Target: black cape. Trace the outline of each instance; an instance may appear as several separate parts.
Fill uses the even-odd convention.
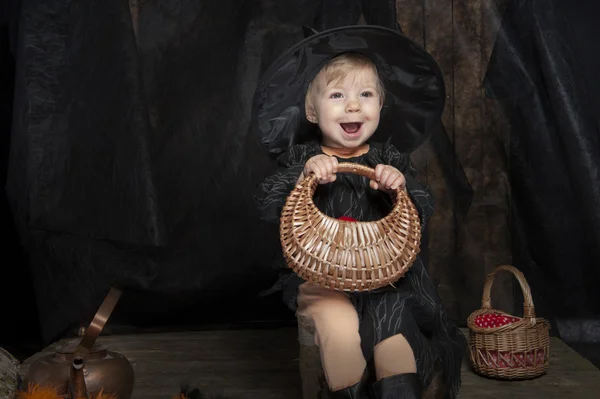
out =
[[[446,388],[446,398],[455,398],[461,383],[461,364],[467,341],[460,331],[447,317],[436,290],[426,270],[422,259],[419,255],[410,270],[395,285],[368,292],[348,294],[359,314],[362,351],[369,362],[376,344],[396,334],[403,334],[411,346],[415,355],[418,374],[424,386],[429,385],[436,365],[440,365],[444,371]],[[338,174],[336,181],[330,184],[317,186],[314,200],[319,210],[332,217],[348,216],[361,221],[370,221],[382,218],[391,210],[392,202],[388,194],[371,189],[368,178],[351,174]],[[318,143],[313,142],[294,146],[278,158],[279,168],[276,173],[262,182],[256,200],[264,219],[279,224],[280,213],[287,197],[293,188],[307,160],[316,155],[323,153]],[[433,212],[433,200],[426,187],[417,182],[408,154],[400,153],[393,145],[372,143],[369,151],[364,155],[342,160],[374,167],[378,164],[389,164],[404,173],[407,183],[407,190],[418,211],[423,229]],[[287,267],[281,255],[275,263],[284,270],[273,288],[265,293],[272,293],[281,290],[285,302],[292,310],[296,309],[297,288],[304,281]]]

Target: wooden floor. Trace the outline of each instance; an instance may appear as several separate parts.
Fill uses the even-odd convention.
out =
[[[132,399],[170,399],[177,393],[180,386],[186,383],[204,390],[209,395],[221,395],[227,399],[301,399],[300,381],[297,365],[298,346],[295,327],[271,330],[216,331],[119,335],[100,337],[100,341],[106,346],[128,357],[132,363],[136,374],[136,383]],[[552,338],[550,370],[547,375],[534,380],[519,382],[496,381],[480,377],[472,373],[467,364],[463,364],[463,387],[459,397],[477,399],[552,398],[571,399],[600,399],[600,371],[557,338]],[[21,368],[21,374],[25,376],[29,364],[41,355],[38,353],[25,361]],[[41,354],[52,351],[61,341],[45,349]]]

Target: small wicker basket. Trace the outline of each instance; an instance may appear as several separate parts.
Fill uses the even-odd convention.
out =
[[[523,274],[513,266],[498,266],[487,278],[483,291],[482,308],[472,313],[469,317],[467,323],[470,331],[469,342],[470,359],[474,370],[484,376],[502,379],[527,379],[537,377],[546,373],[549,365],[549,353],[550,341],[549,334],[550,324],[546,319],[536,317],[530,288]],[[506,313],[492,309],[491,304],[491,289],[495,276],[499,271],[507,271],[513,274],[520,284],[524,298],[524,309],[522,318],[516,318]],[[490,314],[518,320],[507,324],[494,327],[482,327],[476,325],[476,319],[481,316]]]
[[[280,237],[284,256],[290,268],[303,279],[334,290],[349,292],[371,290],[393,283],[403,276],[412,265],[420,249],[421,228],[418,213],[408,194],[400,188],[393,195],[394,207],[386,217],[373,222],[347,221],[332,218],[321,212],[314,203],[313,197],[319,182],[313,173],[301,180],[288,197],[281,216]],[[339,163],[337,173],[354,173],[372,179],[376,178],[374,169],[359,164],[347,163]]]

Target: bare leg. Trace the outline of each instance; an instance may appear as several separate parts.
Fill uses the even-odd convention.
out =
[[[359,322],[356,310],[349,299],[344,293],[328,289],[309,283],[305,283],[299,286],[298,301],[298,314],[306,318],[315,328],[315,343],[320,349],[322,364],[329,387],[333,391],[340,390],[358,383],[361,379],[365,370],[366,364],[361,348],[361,341],[359,333]]]
[[[406,339],[402,334],[398,334],[386,339],[375,346],[374,351],[374,357],[377,379],[378,380],[394,375],[409,373],[416,373],[416,364],[413,351]]]

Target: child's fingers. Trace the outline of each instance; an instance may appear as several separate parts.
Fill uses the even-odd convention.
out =
[[[382,172],[381,177],[378,181],[382,184],[380,185],[386,188],[389,188],[390,184],[393,182],[389,180],[392,170],[389,168],[384,168]]]
[[[327,178],[328,178],[334,173],[333,171],[334,167],[333,162],[331,157],[327,158],[329,159],[323,160],[323,166],[327,173]]]
[[[336,158],[332,156],[330,159],[331,159],[332,167],[332,173],[337,173],[339,163],[338,162],[337,158]]]
[[[378,190],[379,187],[377,182],[373,180],[370,180],[370,187],[375,190]]]
[[[326,175],[321,179],[319,180],[319,184],[325,184],[334,182],[336,179],[336,175],[334,174],[330,174]]]
[[[324,172],[319,163],[320,162],[314,161],[310,164],[310,171],[312,171],[316,176],[319,180],[323,178],[324,174]]]
[[[332,166],[329,160],[321,160],[319,163],[320,168],[322,172],[321,178],[322,182],[328,182],[332,174]]]
[[[405,179],[403,175],[401,174],[395,178],[390,186],[391,189],[396,190],[399,188],[404,188],[405,184]]]
[[[385,165],[381,164],[377,164],[375,170],[375,180],[377,181],[381,181],[381,175]]]
[[[336,180],[335,174],[337,170],[337,159],[334,157],[327,157],[319,160],[319,165],[323,173],[321,177],[321,183],[327,183],[332,182]]]
[[[327,165],[322,163],[319,163],[319,172],[320,170],[319,176],[318,176],[320,180],[325,180],[329,177],[330,173],[328,171]]]
[[[400,174],[396,173],[392,173],[388,178],[387,183],[388,183],[386,187],[391,190],[396,190],[399,186],[402,181],[402,178]]]
[[[337,172],[338,162],[336,158],[332,156],[322,154],[314,157],[310,159],[306,164],[304,170],[304,175],[307,175],[313,172],[317,178],[321,182],[327,182],[336,180],[332,176]]]
[[[313,173],[313,166],[314,162],[310,159],[305,163],[303,172],[305,175],[309,175],[312,171]]]

